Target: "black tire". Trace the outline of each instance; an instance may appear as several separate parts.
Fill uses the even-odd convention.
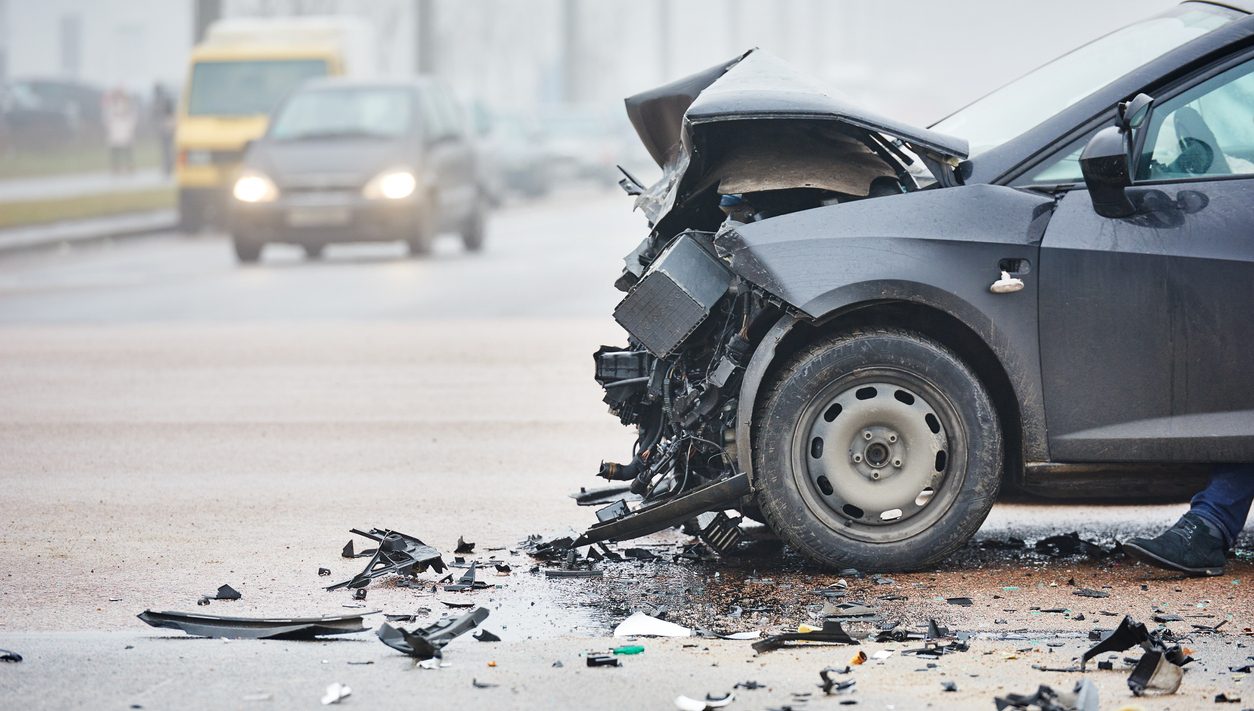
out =
[[[757,502],[769,526],[804,555],[828,569],[855,568],[876,573],[929,568],[960,547],[978,530],[996,499],[1002,476],[1002,441],[999,421],[985,388],[971,370],[948,349],[911,331],[865,330],[827,339],[802,350],[785,363],[765,390],[758,411],[753,455]]]
[[[417,210],[412,233],[405,239],[409,255],[413,257],[427,256],[431,253],[436,233],[437,221],[433,212],[435,202],[429,200]]]
[[[235,254],[239,263],[249,264],[258,262],[264,247],[264,243],[240,234],[233,234],[232,239]]]
[[[465,249],[469,252],[478,252],[483,250],[486,234],[486,209],[481,201],[478,201],[462,227],[461,235]]]
[[[302,245],[306,258],[310,260],[320,260],[323,255],[325,245],[320,243],[309,243]]]
[[[186,234],[196,234],[202,231],[206,222],[206,207],[204,197],[181,189],[178,194],[178,230]]]

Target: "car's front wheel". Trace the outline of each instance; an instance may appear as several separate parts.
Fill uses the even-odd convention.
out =
[[[237,233],[232,236],[233,248],[238,261],[241,263],[255,263],[259,261],[264,246],[263,242],[254,239],[246,235]]]
[[[979,528],[996,498],[1002,473],[1002,443],[999,422],[985,388],[968,366],[943,346],[910,331],[872,330],[840,335],[805,348],[782,367],[761,401],[754,445],[755,486],[763,515],[778,534],[809,558],[831,569],[852,567],[869,572],[928,568],[964,544]]]

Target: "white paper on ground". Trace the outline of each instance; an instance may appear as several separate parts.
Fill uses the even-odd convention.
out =
[[[614,629],[614,637],[642,636],[665,637],[690,637],[693,633],[691,629],[669,622],[652,617],[642,612],[635,612]]]
[[[706,711],[709,709],[721,708],[726,706],[734,700],[734,695],[729,692],[726,696],[718,698],[712,698],[708,696],[704,699],[699,700],[684,696],[680,696],[675,699],[675,706],[682,711]]]
[[[343,699],[351,695],[351,688],[337,682],[327,686],[326,691],[320,702],[324,705],[337,704]]]

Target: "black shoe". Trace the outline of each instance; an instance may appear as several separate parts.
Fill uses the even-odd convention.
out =
[[[1224,574],[1226,547],[1221,539],[1213,534],[1208,524],[1194,514],[1185,513],[1179,521],[1161,535],[1151,539],[1135,538],[1123,544],[1124,550],[1133,557],[1144,563],[1197,576],[1218,576]]]

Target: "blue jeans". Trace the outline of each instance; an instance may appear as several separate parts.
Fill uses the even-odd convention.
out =
[[[1203,518],[1217,527],[1223,534],[1226,546],[1231,548],[1244,526],[1254,498],[1254,464],[1236,465],[1226,464],[1213,466],[1209,485],[1191,499],[1191,513]]]

